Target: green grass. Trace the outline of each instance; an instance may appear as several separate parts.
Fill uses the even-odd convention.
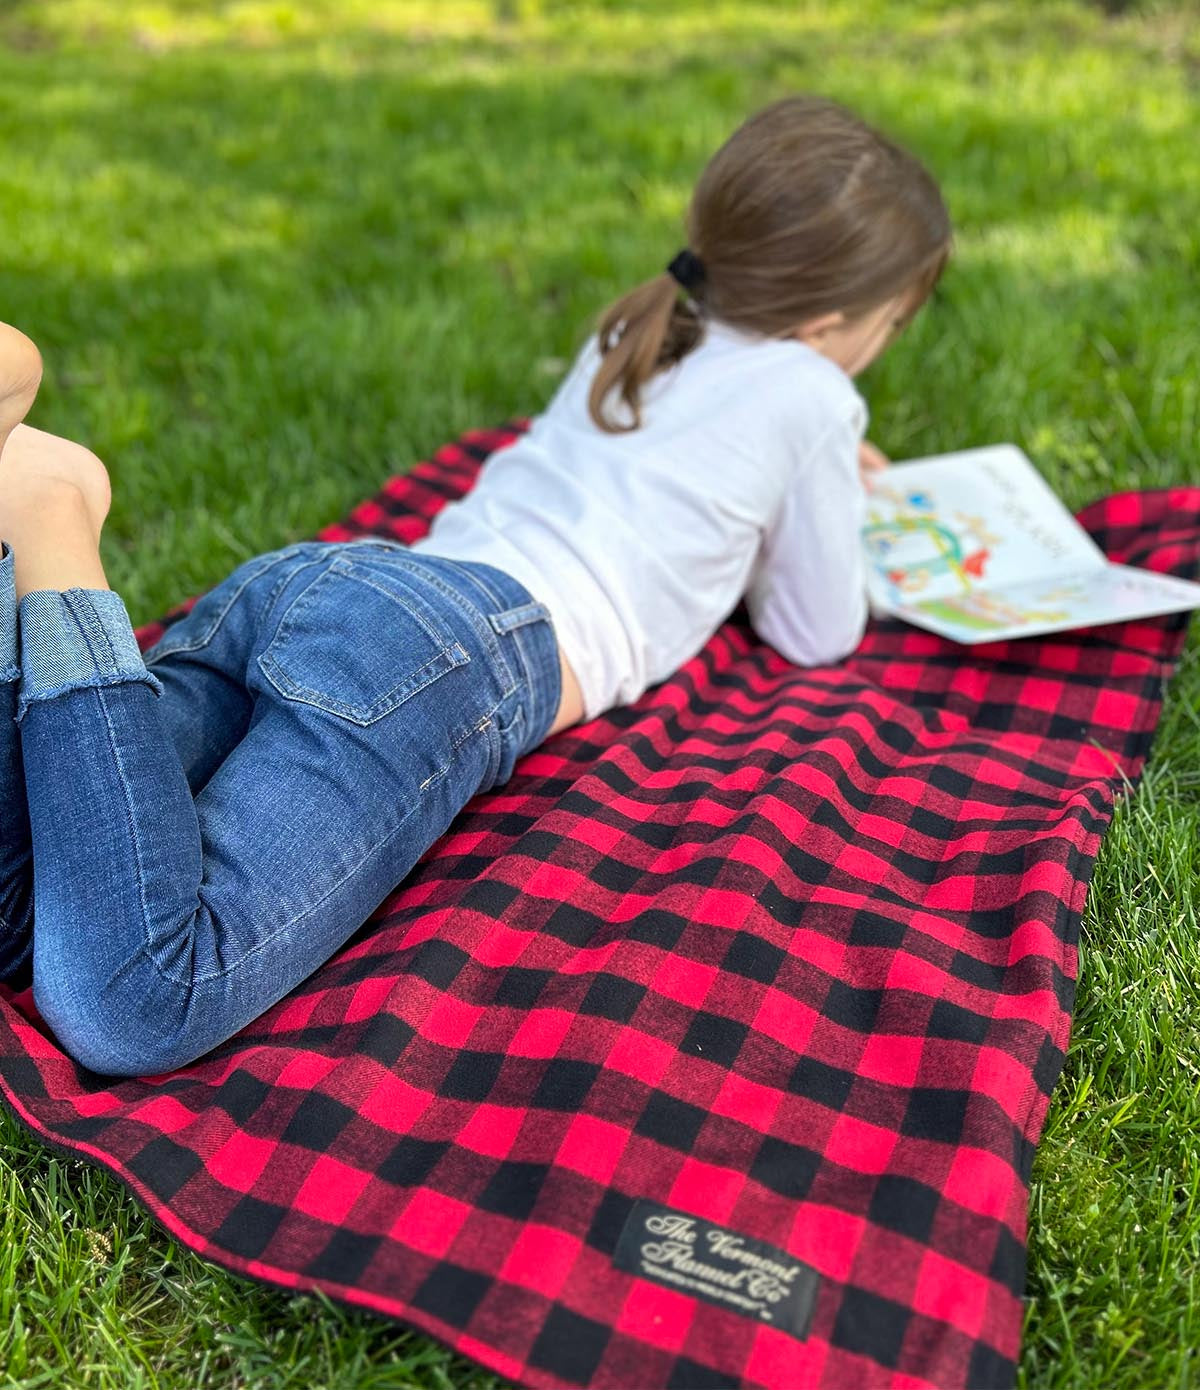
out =
[[[11,0],[0,8],[0,315],[32,331],[46,351],[47,381],[32,423],[86,440],[110,462],[116,499],[103,550],[109,575],[139,624],[219,579],[244,557],[310,534],[460,429],[539,409],[596,310],[676,250],[687,189],[705,157],[748,110],[785,91],[814,88],[850,103],[919,151],[941,178],[959,231],[959,256],[933,306],[865,380],[877,443],[897,457],[1010,438],[1024,445],[1073,505],[1115,488],[1200,480],[1195,451],[1200,415],[1200,144],[1197,140],[1200,22],[1194,6],[1147,5],[1118,19],[1084,3],[593,3],[228,0]],[[1181,1390],[1199,1382],[1200,1078],[1196,888],[1200,838],[1200,663],[1192,656],[1172,687],[1149,778],[1115,817],[1087,907],[1073,1044],[1035,1167],[1022,1384],[1031,1389]],[[485,1387],[496,1382],[422,1338],[370,1317],[251,1285],[205,1265],[157,1230],[113,1179],[41,1148],[6,1118],[0,1121],[0,1348],[13,1387]]]

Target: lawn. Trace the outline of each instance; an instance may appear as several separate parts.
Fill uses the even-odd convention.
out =
[[[919,151],[941,179],[958,231],[958,256],[933,305],[862,383],[873,409],[872,438],[896,458],[1006,439],[1021,443],[1073,506],[1119,488],[1199,480],[1200,19],[1194,6],[1149,4],[1112,15],[1101,5],[1034,0],[971,4],[828,0],[805,3],[474,3],[392,0],[10,0],[0,7],[0,313],[41,341],[48,373],[32,423],[86,440],[110,463],[115,501],[104,545],[105,568],[138,624],[214,583],[247,556],[308,536],[459,430],[538,410],[597,310],[622,289],[656,271],[676,248],[688,187],[708,153],[753,107],[790,90],[817,90],[845,101]],[[1200,854],[1200,660],[1191,654],[1172,688],[1150,772],[1108,833],[1088,903],[1074,1038],[1034,1169],[1022,1386],[1155,1390],[1195,1385],[1200,1334],[1200,1026],[1195,882]],[[5,1116],[0,1127],[0,1352],[14,1387],[487,1387],[499,1382],[423,1338],[368,1316],[253,1285],[200,1262],[154,1226],[115,1179],[43,1148]]]

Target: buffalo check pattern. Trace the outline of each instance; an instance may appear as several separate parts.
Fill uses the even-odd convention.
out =
[[[278,1286],[308,1289],[403,1320],[524,1386],[659,1390],[1009,1387],[1019,1351],[1030,1164],[1068,1041],[1080,917],[1091,868],[1117,792],[1141,770],[1187,625],[1178,617],[965,650],[895,622],[873,624],[859,653],[839,667],[800,671],[760,643],[737,613],[692,662],[637,703],[559,736],[523,760],[509,785],[475,801],[344,951],[241,1035],[179,1073],[111,1084],[65,1058],[25,995],[0,989],[0,1086],[14,1112],[36,1133],[115,1172],[175,1237],[221,1265]],[[816,1272],[812,1303],[791,1329],[613,1261],[634,1209],[652,1203],[720,1232],[723,1248],[765,1249]],[[484,457],[516,438],[523,425],[467,435],[384,488],[319,538],[418,537],[440,506],[469,488]],[[1200,559],[1200,488],[1108,497],[1081,518],[1112,557],[1192,576]]]

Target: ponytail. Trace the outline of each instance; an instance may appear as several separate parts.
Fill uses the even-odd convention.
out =
[[[587,408],[594,423],[607,433],[630,432],[641,425],[640,400],[642,387],[657,372],[681,359],[699,343],[703,330],[695,303],[680,298],[680,284],[666,271],[624,295],[607,309],[599,323],[598,336],[602,359],[591,386]],[[632,416],[632,423],[619,423],[605,413],[605,404],[615,387]]]
[[[598,329],[602,359],[589,393],[589,416],[601,430],[625,433],[641,425],[641,392],[654,373],[684,358],[702,340],[704,317],[765,338],[792,336],[806,322],[835,311],[852,321],[904,293],[910,317],[930,293],[948,261],[952,240],[951,222],[936,181],[915,157],[838,104],[817,97],[793,96],[776,101],[745,121],[707,163],[693,193],[686,221],[687,246],[666,271],[626,294],[605,312]],[[603,411],[615,389],[633,423],[610,421]]]

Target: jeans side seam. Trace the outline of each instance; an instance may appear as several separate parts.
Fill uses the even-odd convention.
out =
[[[116,766],[124,804],[125,820],[133,850],[133,855],[138,887],[138,895],[142,913],[142,950],[158,974],[174,985],[179,983],[164,973],[150,948],[149,937],[149,925],[150,919],[147,901],[141,848],[135,828],[128,779],[108,708],[101,689],[97,688],[97,697],[104,720],[114,764]]]
[[[129,837],[133,846],[139,898],[142,912],[142,939],[140,950],[160,978],[173,988],[189,989],[204,980],[222,977],[237,967],[234,963],[227,971],[217,972],[211,976],[197,976],[194,972],[190,979],[174,976],[162,967],[150,942],[150,914],[147,900],[141,847],[135,828],[128,782],[121,753],[107,705],[100,690],[97,691],[123,796]],[[203,904],[197,892],[197,905],[190,915],[187,931],[194,937],[195,920]]]

